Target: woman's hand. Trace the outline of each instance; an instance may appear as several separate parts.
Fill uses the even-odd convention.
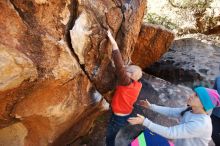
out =
[[[137,117],[132,117],[127,120],[131,125],[142,124],[143,124],[143,123],[145,119],[145,117],[141,115],[137,114]]]
[[[110,31],[109,29],[107,32],[107,34],[112,45],[112,49],[115,50],[119,49],[118,48],[118,46]]]
[[[152,103],[148,102],[147,98],[146,100],[141,100],[139,101],[139,105],[145,108],[150,108],[151,104]]]

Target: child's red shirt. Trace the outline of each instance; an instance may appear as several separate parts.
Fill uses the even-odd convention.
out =
[[[141,83],[137,81],[133,81],[133,82],[126,86],[122,86],[120,85],[116,87],[116,90],[114,95],[112,101],[111,105],[113,113],[129,114],[131,113],[133,109],[133,105],[136,101],[141,89],[142,85]]]

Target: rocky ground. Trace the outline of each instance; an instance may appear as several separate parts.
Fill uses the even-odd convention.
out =
[[[220,47],[220,36],[219,34],[213,35],[206,35],[198,33],[194,33],[196,34],[188,34],[177,37],[176,39],[189,38],[194,38],[201,41],[202,42],[207,44],[214,45],[218,47]]]
[[[209,43],[193,38],[183,38],[174,41],[169,51],[163,55],[161,59],[149,67],[144,70],[153,75],[160,77],[173,83],[186,85],[187,86],[192,87],[195,85],[203,85],[207,87],[213,87],[214,80],[220,73],[220,47],[217,46],[210,41]]]

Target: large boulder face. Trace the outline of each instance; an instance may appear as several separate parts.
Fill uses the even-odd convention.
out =
[[[160,59],[163,54],[167,52],[170,46],[174,39],[174,35],[171,31],[161,27],[162,26],[155,26],[147,24],[143,24],[145,25],[142,25],[134,51],[132,55],[132,62],[137,65],[144,69],[144,68],[148,67]]]
[[[123,57],[125,64],[129,64],[130,62],[131,55],[134,49],[137,38],[140,31],[142,19],[144,15],[144,11],[146,6],[146,0],[140,0],[134,1],[126,0],[128,1],[120,0],[113,1],[101,0],[89,0],[80,0],[79,2],[78,17],[75,22],[75,24],[70,32],[71,34],[71,40],[74,51],[79,59],[80,64],[84,66],[85,71],[96,87],[101,93],[105,93],[110,90],[115,83],[115,75],[111,73],[114,69],[111,62],[111,46],[108,41],[106,35],[107,29],[111,29],[115,37]]]
[[[90,130],[92,123],[105,107],[102,95],[113,89],[115,83],[114,66],[111,62],[111,51],[109,42],[105,33],[108,27],[112,30],[121,50],[124,61],[128,64],[130,60],[140,29],[145,7],[146,0],[129,1],[85,0],[49,0],[1,0],[0,5],[0,71],[1,75],[0,80],[0,135],[5,135],[0,137],[0,145],[7,145],[28,146],[65,145],[84,135]],[[69,28],[73,28],[71,32],[71,40],[70,40]]]
[[[184,84],[188,86],[201,85],[209,87],[213,87],[214,79],[220,75],[220,48],[214,45],[208,44],[196,39],[190,38],[184,38],[186,39],[175,40],[169,51],[157,62],[145,70],[149,73],[162,78],[170,81],[174,83],[179,83]]]
[[[0,145],[8,145],[27,146],[32,145],[41,146],[54,144],[63,145],[85,134],[89,131],[91,124],[96,117],[103,109],[103,102],[102,97],[91,82],[88,77],[81,68],[77,60],[71,51],[66,37],[68,26],[68,21],[72,21],[74,7],[78,4],[74,1],[56,1],[38,0],[34,1],[18,0],[4,0],[0,2],[0,67],[0,71],[1,75],[0,80],[0,135],[5,135],[0,137]],[[73,132],[66,133],[68,131],[76,130]]]

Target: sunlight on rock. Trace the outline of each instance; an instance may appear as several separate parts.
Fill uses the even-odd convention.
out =
[[[80,64],[84,64],[84,51],[86,48],[90,43],[90,39],[88,35],[90,34],[89,27],[90,29],[90,24],[91,26],[87,13],[83,11],[77,19],[74,26],[70,32],[72,46],[79,59],[80,63]]]
[[[15,123],[17,124],[12,124],[12,125],[7,127],[0,130],[0,145],[3,146],[24,146],[25,144],[24,145],[24,140],[27,135],[28,131],[26,127],[21,123]]]
[[[2,91],[10,89],[17,87],[24,81],[29,79],[31,81],[35,80],[37,77],[37,71],[35,66],[34,66],[32,61],[26,56],[22,53],[18,51],[13,49],[9,49],[1,45],[0,46],[0,75],[1,73],[0,80],[0,91]]]
[[[62,51],[58,60],[58,63],[53,70],[54,71],[52,71],[55,77],[55,79],[61,79],[65,81],[66,81],[73,78],[75,76],[81,71],[81,69],[78,62],[77,61],[72,55],[70,52],[69,48],[68,48],[65,43],[62,48],[65,48]]]

